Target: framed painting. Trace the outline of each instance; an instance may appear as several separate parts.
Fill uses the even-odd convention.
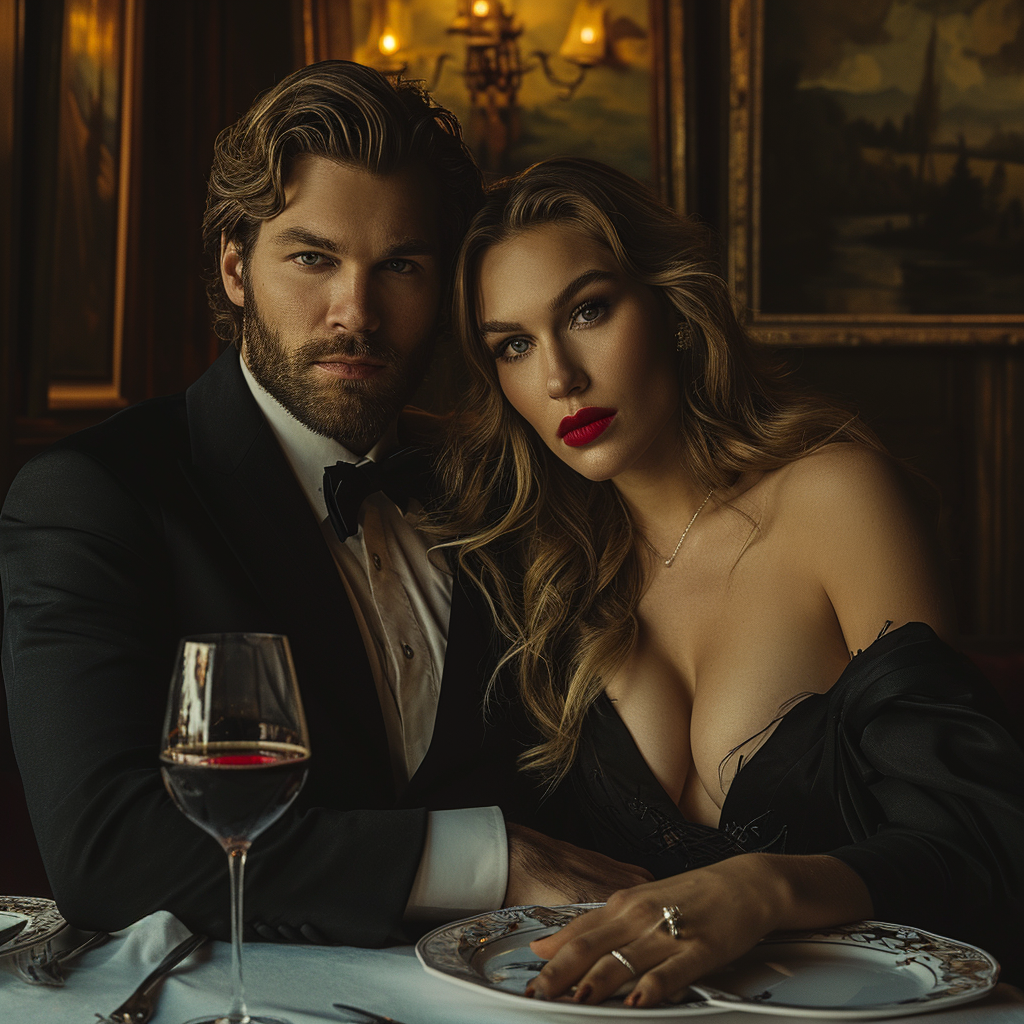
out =
[[[36,311],[45,335],[49,409],[115,407],[125,404],[121,391],[121,362],[129,204],[129,184],[137,44],[137,0],[64,0],[56,133],[56,164],[52,202],[52,243],[47,249],[45,272],[50,283],[46,305]]]
[[[545,158],[563,154],[601,159],[655,187],[665,199],[681,210],[686,208],[683,49],[683,5],[669,0],[349,0],[351,59],[424,81],[434,96],[461,119],[469,145],[488,179],[515,172]],[[306,0],[307,57],[326,55],[316,40],[329,33],[338,36],[321,13],[322,0]]]
[[[750,325],[761,340],[792,344],[1023,342],[1024,338],[1024,0],[875,0],[851,5],[841,0],[729,0],[730,81],[727,236],[729,280],[739,299],[750,311]]]

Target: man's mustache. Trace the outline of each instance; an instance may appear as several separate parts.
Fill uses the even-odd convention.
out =
[[[379,341],[359,335],[352,334],[336,336],[328,339],[313,339],[302,344],[296,353],[295,359],[307,363],[315,362],[331,357],[343,357],[353,359],[371,359],[392,366],[400,361],[397,353],[389,346]]]

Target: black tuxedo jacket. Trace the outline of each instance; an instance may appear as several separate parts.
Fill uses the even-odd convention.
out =
[[[227,937],[229,921],[225,858],[218,845],[176,811],[164,789],[158,769],[159,740],[176,641],[187,633],[264,630],[289,635],[310,732],[313,757],[308,781],[292,810],[255,842],[246,872],[246,932],[372,946],[403,936],[401,918],[424,843],[427,809],[499,804],[521,818],[513,763],[518,743],[500,722],[485,724],[480,698],[490,671],[487,620],[456,578],[445,667],[432,745],[405,794],[394,791],[382,716],[360,633],[330,552],[291,469],[245,385],[234,350],[226,352],[184,395],[147,401],[55,445],[24,468],[9,491],[0,523],[0,568],[5,606],[3,663],[14,743],[39,844],[59,908],[76,925],[113,931],[157,909],[169,910],[194,929]]]

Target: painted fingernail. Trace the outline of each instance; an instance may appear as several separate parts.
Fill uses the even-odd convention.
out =
[[[626,998],[624,1001],[624,1005],[631,1007],[637,1007],[640,1003],[643,995],[635,988]]]
[[[589,998],[593,991],[593,987],[589,982],[577,987],[574,996],[574,1001],[578,1003],[584,1002]]]

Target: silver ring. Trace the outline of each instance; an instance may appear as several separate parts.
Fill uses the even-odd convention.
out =
[[[633,977],[637,977],[637,971],[626,957],[618,949],[612,949],[609,953],[621,963],[621,964],[627,968]]]
[[[662,913],[665,925],[669,933],[673,939],[677,939],[681,938],[679,929],[683,922],[683,916],[678,906],[672,905],[662,907]]]

